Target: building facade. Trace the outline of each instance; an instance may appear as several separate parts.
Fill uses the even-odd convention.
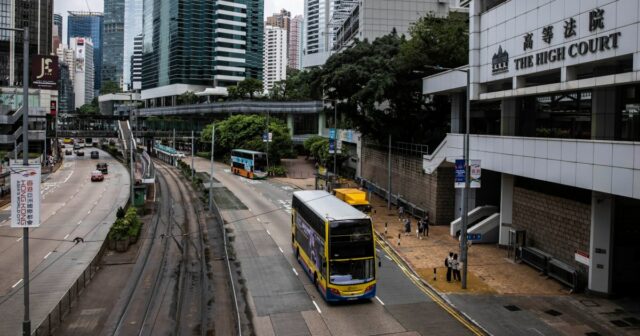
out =
[[[123,49],[123,72],[124,90],[132,90],[132,81],[131,76],[132,70],[131,59],[134,53],[134,40],[137,36],[142,34],[143,20],[143,0],[125,0],[124,36]]]
[[[95,71],[93,61],[95,58],[93,44],[90,38],[75,37],[70,39],[70,47],[74,52],[75,69],[69,71],[74,71],[73,78],[73,83],[75,99],[75,106],[79,108],[83,105],[91,102],[95,96],[95,92],[93,86],[95,81],[94,77]]]
[[[143,45],[142,98],[148,106],[175,105],[177,96],[187,91],[202,92],[208,88],[221,88],[226,92],[225,88],[249,77],[262,80],[263,46],[263,2],[256,0],[218,1],[214,2],[203,0],[174,0],[158,3],[152,0],[144,0]],[[169,20],[169,13],[181,13],[177,20]],[[176,24],[182,20],[186,24]],[[171,35],[171,45],[167,37]]]
[[[330,45],[331,37],[329,33],[329,21],[332,8],[336,0],[305,0],[304,13],[305,20],[304,23],[303,57],[302,66],[306,68],[323,65],[330,55]]]
[[[70,70],[74,68],[66,63],[59,62],[60,70],[60,77],[58,85],[58,98],[59,96],[58,105],[58,113],[63,114],[73,113],[75,110],[75,99],[73,86],[73,82],[71,78],[71,74],[75,72]]]
[[[130,90],[137,91],[141,90],[142,86],[142,75],[143,53],[143,37],[141,34],[135,37],[133,47],[133,53],[130,60],[130,70],[131,72],[129,76],[131,83]]]
[[[302,56],[303,44],[302,44],[304,37],[304,17],[301,15],[297,15],[291,20],[290,27],[288,42],[288,67],[295,69],[302,69]]]
[[[48,55],[53,51],[52,46],[53,14],[53,0],[29,0],[25,1],[11,0],[0,0],[0,27],[20,29],[27,26],[29,27],[30,45],[30,53],[33,55]],[[22,79],[23,40],[21,33],[4,30],[0,30],[0,86],[21,86]]]
[[[578,280],[588,291],[608,295],[638,294],[637,275],[640,270],[640,247],[634,239],[639,232],[640,184],[640,123],[638,116],[640,104],[640,4],[636,1],[614,0],[596,2],[590,1],[548,0],[535,2],[522,0],[482,1],[472,1],[470,12],[470,78],[471,114],[470,159],[479,160],[482,168],[482,187],[471,192],[471,205],[491,205],[498,208],[497,237],[499,244],[512,247],[516,232],[525,232],[524,247],[537,249],[549,257],[549,266],[544,270],[552,274],[560,271],[567,275],[577,274]],[[451,132],[437,151],[424,159],[425,172],[462,157],[465,102],[466,75],[458,69],[425,78],[424,94],[448,94],[451,98]]]
[[[265,28],[264,47],[264,72],[263,91],[266,93],[270,91],[275,83],[286,79],[287,57],[287,53],[288,49],[287,44],[287,32],[284,28],[267,25]]]
[[[92,62],[95,67],[94,70],[94,90],[99,91],[102,81],[101,73],[103,57],[102,50],[104,30],[103,20],[104,21],[103,13],[93,12],[69,12],[67,19],[67,44],[71,47],[71,39],[75,37],[91,38],[93,49],[93,60]]]
[[[57,51],[59,45],[63,42],[62,39],[63,17],[59,14],[54,14],[53,18],[52,43],[52,49],[54,53]]]
[[[124,84],[123,70],[124,56],[124,39],[125,17],[125,0],[105,0],[104,5],[103,47],[104,47],[103,57],[104,57],[101,69],[101,81],[111,81],[116,83],[122,88]]]

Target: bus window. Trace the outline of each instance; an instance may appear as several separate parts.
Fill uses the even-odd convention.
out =
[[[333,260],[330,264],[330,281],[332,284],[343,285],[348,285],[368,282],[373,280],[375,277],[375,263],[374,259],[368,259],[364,260],[355,260],[339,261]]]

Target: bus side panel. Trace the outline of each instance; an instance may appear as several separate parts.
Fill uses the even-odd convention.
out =
[[[317,264],[319,262],[318,258],[318,254],[325,251],[325,244],[319,238],[313,229],[298,215],[291,218],[295,227],[294,246],[294,254],[297,248],[299,255],[297,259],[313,283],[315,273],[318,277],[318,282],[316,287],[325,299],[327,294],[325,277]],[[310,250],[312,254],[316,255],[315,260],[307,254],[306,249]],[[295,222],[299,219],[300,223]]]

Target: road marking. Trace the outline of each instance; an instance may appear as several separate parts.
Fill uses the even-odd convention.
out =
[[[270,230],[266,230],[267,234],[270,235],[272,234],[268,231]]]
[[[91,210],[90,210],[86,213],[89,214],[91,213]]]
[[[53,253],[51,252],[50,252],[44,256],[44,259],[46,259]]]
[[[64,236],[66,237],[62,238],[66,240],[69,236],[71,234],[68,234]]]
[[[319,307],[315,301],[316,300],[312,300],[313,303],[319,314],[320,313],[321,315],[321,311]]]
[[[385,256],[388,260],[393,261],[393,259],[387,255],[385,255]]]
[[[64,183],[66,183],[70,178],[73,174],[74,172],[74,171],[73,169],[63,182]]]
[[[282,254],[283,253],[285,252],[281,249],[283,248],[278,247]]]
[[[15,241],[20,242],[23,238],[24,237],[21,237]]]
[[[261,219],[260,218],[256,218],[258,222],[261,222]]]
[[[15,283],[12,287],[13,288],[17,287],[23,280],[24,279],[21,279]]]
[[[298,273],[295,268],[292,268],[293,271],[296,276],[298,276]]]
[[[384,306],[385,305],[383,301],[377,296],[374,297],[377,299],[378,302],[379,300],[380,304]]]

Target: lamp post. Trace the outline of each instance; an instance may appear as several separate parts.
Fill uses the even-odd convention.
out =
[[[470,183],[470,164],[469,152],[470,144],[469,140],[470,136],[470,69],[450,68],[446,68],[438,66],[424,66],[427,68],[437,70],[447,70],[458,71],[466,73],[466,108],[464,141],[463,156],[465,171],[465,184],[462,190],[462,218],[460,238],[460,252],[462,265],[461,284],[461,289],[467,289],[468,255],[468,239],[467,235],[468,227],[468,198]]]
[[[213,124],[212,127],[212,139],[211,146],[212,144],[211,157],[211,167],[210,174],[209,195],[209,206],[210,212],[213,207],[213,198],[212,194],[213,186],[212,188],[213,183],[214,163],[215,140],[215,124]]]
[[[22,125],[23,143],[23,166],[29,166],[28,157],[29,152],[28,145],[28,135],[29,91],[29,31],[29,27],[25,27],[21,29],[15,28],[0,28],[0,29],[23,33],[23,77],[22,81],[23,87],[23,121]],[[28,228],[23,228],[23,270],[24,288],[24,316],[22,332],[23,336],[27,336],[31,334],[30,310],[29,301],[29,249]],[[14,149],[17,157],[17,141]]]

